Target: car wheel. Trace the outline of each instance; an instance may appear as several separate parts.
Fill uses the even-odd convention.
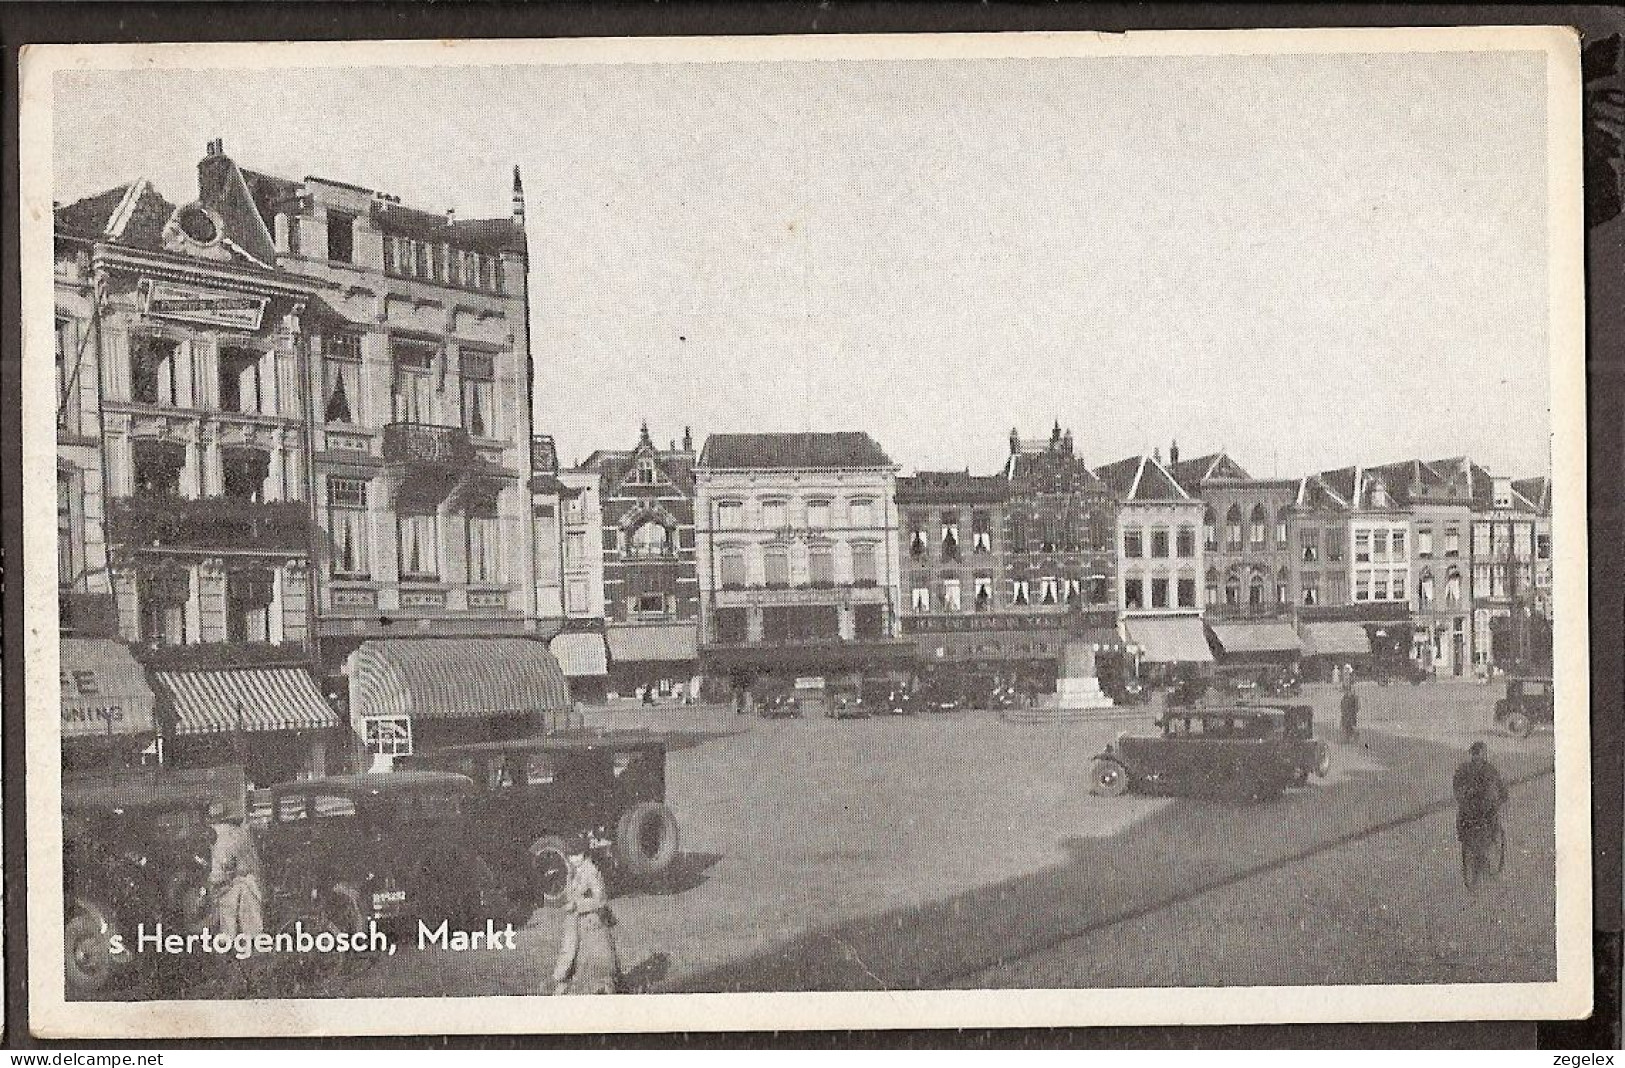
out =
[[[1098,758],[1090,765],[1089,788],[1093,795],[1105,797],[1120,797],[1128,791],[1130,782],[1127,770],[1120,762],[1110,759]]]
[[[567,856],[567,844],[562,837],[549,835],[536,840],[529,846],[531,891],[535,899],[545,906],[558,906],[564,901],[569,875]]]
[[[663,874],[672,866],[679,852],[679,831],[674,815],[666,805],[658,802],[642,802],[629,809],[618,821],[615,842],[615,852],[618,863],[634,877],[645,879]]]
[[[83,997],[104,991],[111,986],[120,969],[120,961],[113,951],[112,936],[117,933],[115,913],[108,905],[91,897],[77,896],[68,901],[64,932],[64,955],[66,991],[69,997]]]
[[[1520,712],[1514,712],[1506,718],[1506,729],[1513,735],[1520,738],[1526,738],[1532,733],[1532,721],[1528,716]]]

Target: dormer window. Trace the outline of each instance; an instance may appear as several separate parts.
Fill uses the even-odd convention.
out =
[[[328,210],[327,216],[328,260],[346,263],[354,263],[354,228],[356,217],[352,214],[340,211]]]

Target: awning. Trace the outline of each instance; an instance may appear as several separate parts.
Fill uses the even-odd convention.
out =
[[[1301,651],[1302,645],[1296,632],[1288,622],[1258,622],[1254,623],[1214,623],[1209,625],[1226,655],[1243,655],[1251,653],[1277,653]]]
[[[609,655],[615,662],[645,661],[694,661],[697,657],[697,637],[695,624],[690,623],[672,625],[626,626],[611,626],[607,634]]]
[[[494,715],[569,710],[571,701],[564,671],[542,642],[523,638],[424,638],[363,641],[349,661],[352,717],[410,715],[414,720],[486,718]]]
[[[567,632],[555,636],[549,643],[549,649],[562,668],[564,675],[570,678],[606,676],[608,668],[604,638],[597,633]]]
[[[1322,623],[1307,623],[1302,626],[1302,644],[1304,656],[1368,656],[1371,650],[1366,628],[1362,624],[1351,622],[1326,622]]]
[[[148,684],[144,671],[124,645],[109,639],[62,638],[60,644],[61,725],[63,738],[131,735],[153,732],[155,694]]]
[[[156,672],[156,679],[173,701],[177,735],[294,730],[319,730],[337,727],[342,723],[336,711],[326,702],[308,671],[301,668],[278,668]]]
[[[1205,636],[1202,621],[1195,617],[1170,617],[1166,618],[1133,618],[1124,622],[1129,639],[1142,648],[1144,660],[1155,663],[1210,663],[1213,658]]]

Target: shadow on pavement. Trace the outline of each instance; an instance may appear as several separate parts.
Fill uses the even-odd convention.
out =
[[[662,992],[717,992],[944,988],[960,978],[1033,954],[1091,930],[1159,911],[1206,891],[1297,860],[1452,802],[1450,781],[1463,747],[1362,731],[1360,754],[1385,769],[1380,777],[1358,774],[1262,803],[1177,800],[1113,838],[1092,838],[1066,833],[1066,828],[1035,828],[1035,833],[1055,833],[1064,860],[1055,867],[920,905],[907,906],[806,933],[763,952],[663,983]],[[1540,777],[1552,769],[1550,752],[1496,753],[1497,762],[1509,782]],[[1188,985],[1219,985],[1220,979],[1192,975]]]

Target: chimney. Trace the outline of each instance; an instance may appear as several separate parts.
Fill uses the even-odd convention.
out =
[[[652,442],[648,425],[646,418],[641,424],[639,444],[652,447]]]
[[[1061,451],[1064,457],[1070,458],[1073,456],[1074,442],[1072,431],[1069,427],[1063,434],[1061,445]]]
[[[1061,428],[1058,419],[1054,423],[1050,440],[1050,444],[1053,449],[1059,447],[1061,439]]]
[[[1176,440],[1171,441],[1169,456],[1169,462],[1170,466],[1176,465],[1179,461],[1179,449]]]
[[[223,139],[218,138],[208,141],[206,149],[206,155],[211,157],[224,155],[223,148]]]
[[[1017,429],[1013,428],[1010,432],[1009,439],[1010,451],[1012,455],[1019,453],[1020,449],[1020,438]]]
[[[456,209],[453,207],[447,207],[445,214],[445,219],[447,226],[451,226],[455,224],[456,218]]]
[[[683,445],[683,451],[692,453],[693,449],[693,444],[691,430],[689,426],[685,425],[683,437],[682,441]]]
[[[520,168],[516,163],[513,170],[512,215],[513,221],[520,226],[524,225],[525,211],[522,182]]]
[[[1160,446],[1154,446],[1152,456],[1153,461],[1160,466],[1161,464],[1161,457]]]

